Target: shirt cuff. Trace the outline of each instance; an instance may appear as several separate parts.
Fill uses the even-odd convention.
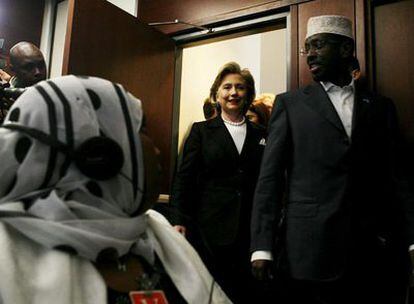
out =
[[[414,244],[413,244],[409,246],[409,252],[414,250]]]
[[[260,260],[268,260],[272,261],[273,260],[273,256],[271,252],[270,251],[266,251],[261,250],[253,252],[251,257],[251,261]]]

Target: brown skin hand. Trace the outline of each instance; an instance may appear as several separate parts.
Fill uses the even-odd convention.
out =
[[[252,261],[252,274],[254,278],[260,281],[272,280],[273,276],[271,269],[272,261],[268,260],[254,260],[256,261]]]

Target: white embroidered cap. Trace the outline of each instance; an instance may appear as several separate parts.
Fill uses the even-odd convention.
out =
[[[311,36],[316,34],[327,33],[335,34],[345,36],[353,39],[352,23],[351,20],[344,16],[334,15],[323,15],[309,18],[307,26],[307,32],[306,39]]]

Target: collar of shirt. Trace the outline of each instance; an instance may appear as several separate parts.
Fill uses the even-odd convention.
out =
[[[326,92],[330,92],[333,90],[351,90],[353,93],[355,90],[355,82],[353,78],[350,83],[348,85],[341,87],[336,85],[329,81],[321,81],[320,83]]]
[[[353,78],[349,84],[349,85],[342,87],[337,86],[330,82],[320,82],[326,92],[336,111],[340,119],[349,138],[351,137],[352,127],[352,121],[354,102],[354,95],[355,90],[354,88],[355,84]]]

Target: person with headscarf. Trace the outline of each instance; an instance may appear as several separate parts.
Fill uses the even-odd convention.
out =
[[[2,247],[0,254],[0,293],[1,303],[64,303],[90,304],[128,302],[128,291],[163,289],[171,303],[231,303],[212,278],[195,252],[180,234],[176,232],[160,214],[148,209],[155,195],[149,189],[151,168],[143,165],[149,163],[148,140],[139,136],[142,119],[141,102],[117,84],[99,78],[66,76],[39,83],[29,89],[13,104],[0,131],[0,155],[2,162],[0,169],[0,240]]]

